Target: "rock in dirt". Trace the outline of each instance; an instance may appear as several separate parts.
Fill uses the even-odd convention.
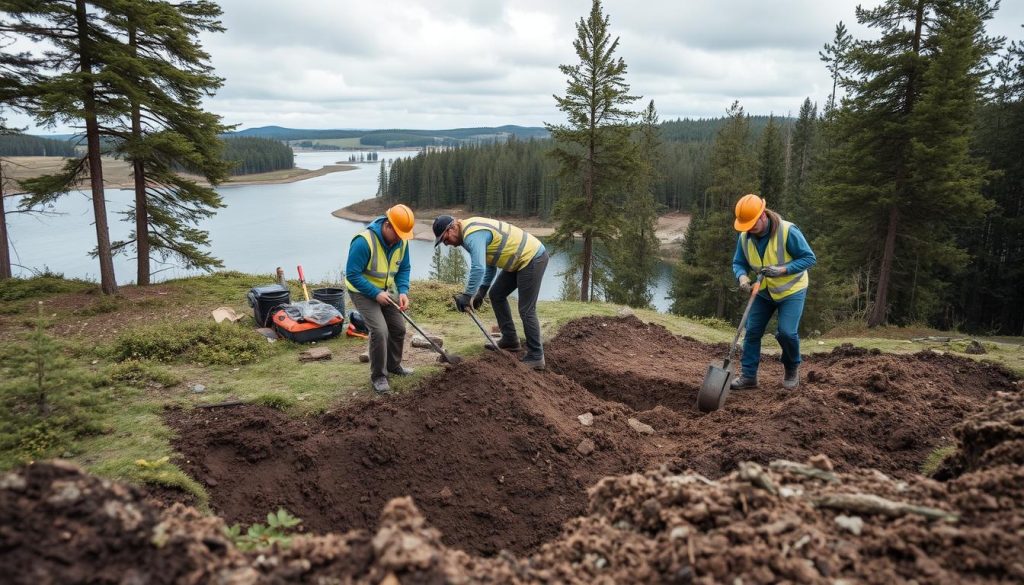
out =
[[[858,536],[861,535],[864,523],[862,518],[858,516],[849,516],[841,514],[836,516],[835,521],[838,526],[847,530],[853,534]]]
[[[202,393],[206,392],[206,386],[202,384],[194,384],[190,386],[190,390],[194,393]]]
[[[360,363],[368,363],[369,361],[369,356],[368,352],[364,352],[360,354],[359,353],[358,360]]]
[[[594,421],[594,416],[591,412],[587,412],[582,414],[577,417],[581,425],[589,427],[593,425]]]
[[[653,427],[647,424],[642,422],[635,418],[629,418],[627,421],[628,425],[634,430],[640,433],[645,434],[654,434],[655,431]]]
[[[584,438],[576,447],[576,449],[581,455],[586,456],[592,453],[596,450],[595,442],[588,438]]]
[[[330,349],[325,347],[318,347],[314,348],[311,348],[304,351],[299,354],[299,361],[304,362],[313,361],[328,360],[332,359],[333,355]]]
[[[429,349],[433,349],[429,341],[431,341],[438,347],[444,347],[444,340],[441,336],[430,335],[426,338],[417,334],[411,338],[411,345],[416,348]]]

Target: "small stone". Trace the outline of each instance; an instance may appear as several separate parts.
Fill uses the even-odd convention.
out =
[[[820,346],[822,346],[826,344],[822,341],[818,341],[817,344]]]
[[[595,562],[594,565],[597,570],[604,569],[608,564],[608,560],[603,557],[598,557]]]
[[[52,494],[46,500],[49,504],[58,505],[69,504],[78,501],[81,497],[81,491],[77,485],[72,481],[59,480],[52,482],[51,487]]]
[[[362,352],[358,357],[358,361],[361,363],[368,363],[369,361],[369,356],[368,352]]]
[[[304,362],[313,361],[328,360],[332,359],[333,355],[330,349],[325,347],[318,347],[314,348],[308,349],[300,353],[299,357],[299,361]]]
[[[576,447],[576,449],[581,455],[586,456],[590,454],[596,450],[596,446],[594,442],[588,438],[584,438]]]
[[[23,491],[27,486],[27,481],[23,476],[12,472],[4,475],[0,480],[0,489],[3,489],[15,491]]]
[[[438,497],[446,500],[453,497],[453,493],[450,487],[446,486],[439,491]]]
[[[813,467],[820,470],[830,472],[834,471],[834,466],[826,454],[817,454],[808,459],[808,463]]]
[[[628,425],[636,431],[642,434],[653,434],[655,431],[653,427],[649,425],[642,422],[635,418],[629,418],[627,421]]]
[[[587,412],[582,414],[577,417],[580,423],[584,426],[588,427],[593,425],[594,420],[594,416],[591,412]]]
[[[836,524],[855,535],[859,535],[861,534],[864,522],[859,516],[854,516],[838,515],[835,519]]]
[[[99,360],[95,359],[91,361],[91,364],[94,365],[98,364]]]
[[[431,341],[438,347],[444,347],[444,340],[442,337],[431,335],[425,338],[420,335],[414,335],[411,340],[412,347],[427,349],[433,349]]]
[[[671,541],[678,540],[686,538],[690,535],[690,529],[686,526],[675,526],[671,531],[669,536]]]
[[[190,386],[190,390],[194,393],[204,393],[207,389],[205,385],[201,384],[192,384],[194,385]]]
[[[634,316],[634,312],[630,308],[626,307],[622,307],[617,311],[617,315],[621,317],[629,317]]]

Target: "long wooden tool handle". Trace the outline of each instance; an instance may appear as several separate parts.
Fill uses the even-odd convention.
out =
[[[734,357],[738,344],[739,337],[745,325],[753,303],[760,289],[764,275],[763,273],[758,275],[756,280],[752,287],[751,293],[742,316],[729,352],[728,361],[731,362]]]
[[[298,264],[297,268],[299,276],[300,283],[302,287],[305,299],[308,303],[309,297],[308,289],[305,282],[304,273],[302,266]]]

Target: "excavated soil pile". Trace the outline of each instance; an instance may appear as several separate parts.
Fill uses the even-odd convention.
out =
[[[637,433],[627,425],[628,408],[600,400],[570,380],[550,373],[538,373],[494,354],[445,370],[411,394],[352,405],[324,416],[296,419],[269,408],[253,406],[170,412],[167,418],[178,434],[173,446],[184,456],[178,463],[210,491],[212,508],[229,522],[254,523],[280,506],[303,519],[306,529],[322,532],[374,527],[387,500],[411,495],[432,525],[441,529],[448,544],[487,555],[506,549],[522,553],[555,536],[562,522],[586,509],[585,489],[604,476],[646,469],[651,462],[663,460],[669,445],[636,440]],[[596,417],[593,426],[583,426],[576,416],[588,411]]]
[[[679,443],[677,471],[691,469],[714,478],[734,469],[740,461],[768,462],[778,458],[804,460],[816,453],[826,453],[840,470],[871,467],[901,477],[916,472],[931,450],[954,442],[950,430],[966,416],[977,411],[999,391],[1016,391],[1013,375],[1000,366],[929,352],[906,355],[885,354],[847,346],[806,358],[801,367],[803,379],[798,391],[781,389],[782,365],[775,357],[764,357],[759,371],[760,390],[732,393],[723,409],[704,415],[695,409],[696,395],[710,361],[723,359],[727,349],[676,336],[663,327],[645,323],[634,317],[614,318],[588,317],[566,324],[547,348],[549,366],[604,399],[621,402],[641,412],[637,417],[655,428],[659,435]]]

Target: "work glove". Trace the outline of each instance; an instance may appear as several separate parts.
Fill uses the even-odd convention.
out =
[[[455,296],[454,301],[455,301],[456,309],[461,312],[465,312],[471,307],[472,301],[472,297],[466,293],[462,293]]]
[[[785,275],[787,272],[785,266],[779,265],[769,266],[764,268],[763,272],[766,277],[779,277]]]
[[[752,287],[750,279],[746,274],[739,276],[739,288],[743,293],[748,294],[752,291]]]
[[[474,295],[472,299],[472,306],[474,310],[479,310],[481,307],[486,297],[489,290],[489,286],[481,286]]]

